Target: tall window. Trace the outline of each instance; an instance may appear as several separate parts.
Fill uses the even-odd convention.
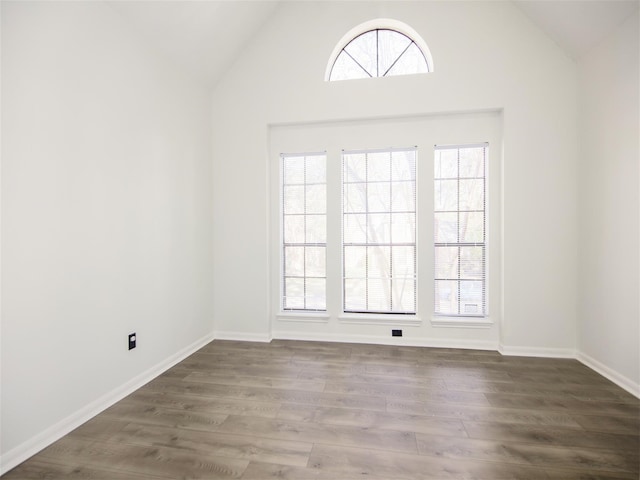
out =
[[[326,154],[320,153],[303,155],[281,155],[282,189],[282,310],[295,310],[322,311],[326,309]]]
[[[436,314],[454,316],[487,316],[486,293],[486,194],[487,144],[460,146],[435,146],[434,225],[435,268],[434,281]]]
[[[415,314],[416,308],[416,148],[379,151],[343,151],[343,296],[345,312]]]

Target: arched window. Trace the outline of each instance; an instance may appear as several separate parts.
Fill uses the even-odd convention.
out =
[[[330,58],[325,79],[331,81],[423,73],[433,71],[432,59],[428,47],[424,41],[411,27],[398,21],[386,19],[379,19],[362,24],[348,32],[338,44]]]

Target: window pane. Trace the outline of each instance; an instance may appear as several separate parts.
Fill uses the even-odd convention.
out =
[[[343,233],[344,237],[344,243],[348,244],[353,243],[366,243],[366,230],[367,218],[366,214],[345,214],[344,217]]]
[[[391,275],[391,248],[387,246],[371,246],[367,248],[368,260],[368,277],[371,278],[377,277],[382,278],[389,278]]]
[[[415,243],[415,234],[416,230],[415,221],[415,213],[396,213],[392,215],[392,230],[391,232],[393,243]]]
[[[392,249],[392,276],[394,279],[411,278],[415,278],[415,268],[416,264],[415,253],[415,246],[394,246]]]
[[[325,262],[325,247],[311,247],[309,246],[305,248],[304,266],[305,264],[305,275],[308,277],[326,277]]]
[[[344,49],[347,53],[373,77],[377,76],[376,65],[376,31],[369,31],[357,37],[348,44]]]
[[[435,246],[435,278],[444,280],[449,279],[457,279],[458,277],[459,247],[456,246],[452,247]]]
[[[305,223],[303,215],[286,215],[283,219],[284,225],[283,230],[285,243],[305,243]]]
[[[411,42],[409,38],[398,32],[391,30],[378,30],[378,53],[379,75],[381,76],[385,74],[395,61],[403,52]]]
[[[391,214],[368,214],[367,243],[371,243],[375,244],[382,243],[390,243],[390,234]]]
[[[460,148],[460,178],[479,177],[484,177],[484,149],[475,147],[473,148]]]
[[[422,53],[414,42],[402,55],[391,69],[387,72],[387,76],[412,74],[423,73],[427,73],[428,69],[424,55]]]
[[[367,250],[367,246],[344,246],[344,274],[345,278],[358,279],[362,279],[366,278]]]
[[[364,279],[344,279],[344,307],[345,311],[366,311],[367,307],[366,303],[367,281]]]
[[[305,188],[303,185],[299,186],[284,185],[284,214],[299,214],[304,213]]]
[[[366,155],[362,153],[355,154],[343,154],[344,174],[344,180],[346,183],[357,182],[366,182],[367,166]]]
[[[438,212],[434,212],[434,239],[435,243],[458,243],[458,213]]]
[[[392,152],[392,180],[397,181],[406,180],[415,181],[416,173],[416,163],[415,159],[416,155],[415,150],[409,150],[396,151]]]
[[[370,75],[364,70],[348,55],[343,51],[338,56],[332,68],[330,76],[330,81],[335,81],[351,79],[370,78]]]
[[[458,180],[435,180],[435,198],[434,211],[455,211],[458,207]]]
[[[305,305],[304,298],[304,278],[285,278],[284,297],[283,307],[287,309],[304,309]]]
[[[389,152],[376,152],[367,154],[367,182],[386,181],[391,181],[391,156]]]
[[[387,278],[369,278],[368,283],[368,310],[376,312],[387,312],[391,311],[391,301],[390,280]]]
[[[484,270],[484,262],[483,255],[484,247],[468,247],[460,247],[460,279],[475,279],[480,280],[483,278]]]
[[[391,183],[391,198],[392,204],[390,209],[394,212],[407,212],[415,210],[415,182],[411,181],[404,181],[402,182],[395,182]]]
[[[390,185],[387,181],[383,183],[371,183],[367,184],[367,191],[368,211],[373,213],[378,212],[386,212],[390,211],[390,204],[391,200],[390,195]]]
[[[467,243],[484,243],[484,212],[462,212],[459,214],[460,220],[460,242]],[[449,215],[447,214],[439,214],[442,215]]]
[[[315,310],[326,310],[326,280],[323,278],[308,278],[306,284],[306,309]]]
[[[306,237],[305,239],[306,243],[326,243],[326,215],[307,215],[306,222]]]
[[[313,185],[308,185],[306,188],[306,213],[326,213],[326,188],[324,184],[315,184]]]
[[[351,213],[366,213],[366,202],[367,194],[366,183],[352,183],[344,185],[344,211]]]
[[[284,253],[285,261],[284,276],[304,276],[304,247],[284,247]]]
[[[459,181],[460,195],[460,210],[484,210],[484,179],[462,179]]]
[[[323,156],[312,156],[306,157],[306,184],[326,183],[326,158],[323,154]]]
[[[440,314],[445,314],[458,315],[458,281],[453,281],[435,280],[435,311]]]
[[[406,278],[396,279],[395,277],[392,281],[392,305],[393,311],[410,312],[415,311],[415,280],[411,278]]]
[[[458,174],[458,149],[440,149],[435,151],[435,164],[434,179],[457,178]]]
[[[304,157],[285,157],[283,160],[283,170],[284,184],[304,184]]]
[[[466,281],[462,280],[460,283],[460,290],[459,294],[460,298],[460,314],[482,314],[483,292],[483,281]]]

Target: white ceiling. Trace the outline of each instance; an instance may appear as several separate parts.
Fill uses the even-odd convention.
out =
[[[183,0],[153,1],[141,0],[107,1],[107,3],[115,10],[144,37],[159,48],[177,63],[205,81],[208,85],[213,85],[233,62],[235,58],[250,41],[260,27],[271,15],[280,2],[269,0],[201,0],[197,1]]]
[[[588,53],[595,46],[602,41],[640,6],[640,0],[513,0],[518,7],[571,57],[577,60]]]
[[[282,0],[143,0],[107,1],[107,3],[145,37],[177,62],[210,85],[214,85],[235,58],[250,41],[257,31],[273,13]],[[526,15],[555,41],[571,58],[578,59],[600,42],[640,6],[640,0],[511,0]]]

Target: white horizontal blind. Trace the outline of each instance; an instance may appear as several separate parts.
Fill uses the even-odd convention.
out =
[[[487,316],[486,293],[486,203],[487,181],[486,177],[488,144],[479,145],[435,146],[434,189],[434,228],[435,270],[434,274],[435,314],[451,316]]]
[[[379,313],[414,314],[416,310],[416,148],[343,152],[343,310],[352,313]]]
[[[282,228],[282,309],[286,311],[294,310],[319,311],[326,311],[326,153],[281,155],[282,166],[281,170]]]

